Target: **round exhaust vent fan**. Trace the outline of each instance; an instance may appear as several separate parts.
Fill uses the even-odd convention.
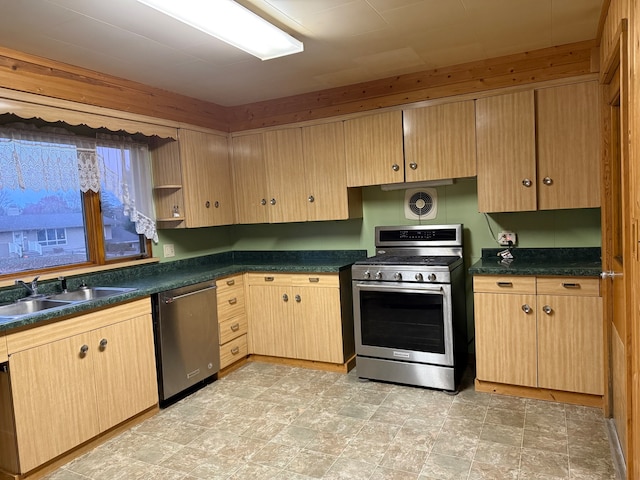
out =
[[[433,188],[422,188],[418,189],[407,190],[405,194],[405,218],[413,220],[424,220],[435,219],[437,212],[437,191]]]

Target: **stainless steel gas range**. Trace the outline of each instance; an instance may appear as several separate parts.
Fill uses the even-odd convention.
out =
[[[375,228],[376,255],[354,263],[352,269],[357,375],[362,378],[455,391],[467,361],[466,308],[463,256],[463,228],[461,224],[448,225],[388,226]]]

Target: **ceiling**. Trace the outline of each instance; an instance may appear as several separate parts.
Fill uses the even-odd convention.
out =
[[[596,38],[603,0],[237,0],[242,4],[271,21],[304,43],[305,51],[296,55],[263,61],[176,21],[134,0],[0,0],[0,46],[109,74],[225,106],[233,106],[315,91],[558,45]]]

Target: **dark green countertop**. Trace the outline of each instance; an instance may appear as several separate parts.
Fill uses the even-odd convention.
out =
[[[522,275],[545,276],[577,276],[598,277],[603,269],[600,255],[601,249],[593,246],[583,248],[536,248],[532,249],[520,248],[512,248],[513,261],[502,261],[501,257],[496,254],[504,249],[482,249],[482,258],[471,266],[468,271],[470,275]]]
[[[252,271],[304,273],[336,273],[349,268],[356,261],[367,257],[367,250],[340,250],[338,251],[250,251],[230,252],[176,261],[125,268],[67,278],[69,290],[75,290],[83,281],[89,286],[107,287],[111,286],[135,288],[136,290],[101,299],[73,304],[51,311],[47,310],[13,319],[4,319],[0,317],[0,332],[6,331],[47,321],[63,318],[110,305],[145,297],[159,292],[239,273]],[[11,287],[0,290],[0,303],[10,303],[24,296],[24,290],[20,287]],[[57,281],[41,282],[40,291],[46,295],[56,293]]]

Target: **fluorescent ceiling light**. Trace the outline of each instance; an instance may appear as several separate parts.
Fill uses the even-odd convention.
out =
[[[302,52],[304,44],[242,6],[231,0],[138,0],[138,1],[238,48],[259,58],[265,60]]]

